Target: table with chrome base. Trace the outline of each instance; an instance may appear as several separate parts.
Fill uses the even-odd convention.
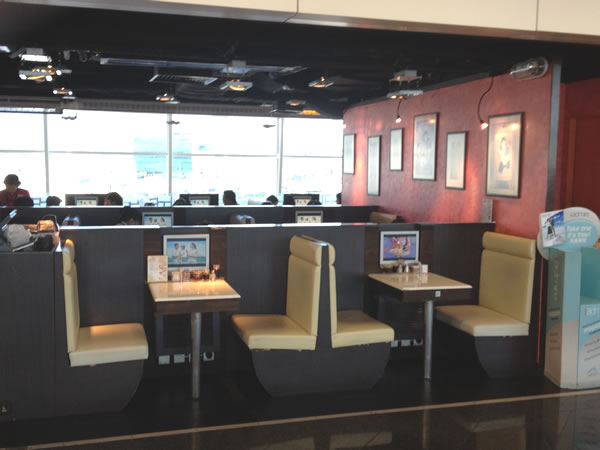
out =
[[[435,274],[430,272],[422,274],[414,273],[369,273],[369,292],[376,296],[383,295],[394,297],[404,302],[424,302],[424,379],[431,379],[431,370],[433,318],[433,309],[434,303],[454,302],[458,300],[469,300],[472,286],[468,284]]]
[[[191,356],[192,376],[192,398],[198,399],[200,395],[201,330],[201,312],[215,312],[240,311],[240,296],[223,278],[213,281],[159,282],[147,283],[154,300],[156,313],[162,315],[190,313],[191,318],[192,352]]]

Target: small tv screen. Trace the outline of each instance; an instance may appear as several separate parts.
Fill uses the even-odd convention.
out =
[[[98,204],[98,198],[96,197],[86,196],[82,196],[80,197],[75,197],[74,200],[75,206],[97,206]]]
[[[210,197],[206,196],[190,196],[189,199],[190,205],[194,205],[195,206],[197,205],[206,206],[210,205]]]
[[[312,197],[308,196],[305,197],[301,196],[295,196],[294,198],[294,202],[295,206],[306,206],[311,201]]]
[[[381,232],[380,237],[380,265],[396,263],[397,261],[410,262],[414,262],[419,260],[419,230],[412,230],[410,231],[389,231]]]
[[[209,265],[209,243],[210,239],[208,234],[180,234],[176,235],[163,235],[163,254],[168,255],[168,265],[169,271],[176,269],[208,269]]]
[[[172,226],[173,222],[174,212],[143,212],[142,215],[142,225],[168,226]]]
[[[299,223],[308,224],[315,223],[319,223],[323,222],[323,211],[296,211],[295,223]]]

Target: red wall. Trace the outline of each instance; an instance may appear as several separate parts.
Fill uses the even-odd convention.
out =
[[[557,160],[556,207],[581,206],[589,208],[600,216],[600,196],[598,196],[598,167],[600,167],[600,152],[598,151],[600,139],[600,79],[593,79],[563,85],[561,91],[561,115],[559,133],[559,146]],[[567,155],[570,139],[574,140],[575,166],[572,189],[573,195],[571,202],[566,198],[567,182]],[[575,121],[575,136],[570,136],[571,121]]]
[[[395,123],[398,100],[390,100],[350,109],[344,114],[345,134],[356,133],[355,150],[356,154],[355,175],[343,175],[343,203],[352,205],[373,204],[379,205],[381,210],[401,215],[407,222],[471,222],[480,220],[482,200],[485,196],[487,131],[480,131],[476,108],[481,95],[488,87],[490,82],[489,78],[433,91],[403,101],[400,107],[401,124]],[[538,227],[538,214],[545,209],[550,106],[551,74],[540,79],[527,81],[517,81],[506,75],[496,77],[492,89],[482,101],[481,110],[482,117],[519,112],[523,113],[520,199],[494,197],[494,218],[497,232],[535,238]],[[413,117],[417,115],[438,112],[436,174],[436,181],[412,181]],[[465,190],[445,190],[446,139],[447,132],[467,131]],[[380,196],[366,196],[366,159],[367,137],[381,134],[381,181]],[[389,135],[391,128],[404,128],[403,159],[403,172],[389,172]]]

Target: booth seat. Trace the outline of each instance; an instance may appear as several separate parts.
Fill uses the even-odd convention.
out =
[[[474,338],[477,355],[482,366],[490,376],[499,376],[518,373],[521,365],[516,363],[521,359],[521,355],[515,355],[524,342],[529,336],[531,317],[536,249],[534,240],[492,232],[486,232],[482,240],[483,248],[480,273],[480,283],[478,305],[459,305],[439,306],[435,308],[435,319],[465,333]],[[536,361],[523,361],[530,365]]]
[[[68,350],[71,366],[88,366],[125,361],[143,360],[148,358],[148,346],[144,330],[140,323],[128,323],[101,325],[86,327],[80,327],[79,302],[77,272],[75,262],[75,248],[73,242],[67,238],[63,251],[63,268],[65,299],[65,312]]]
[[[75,261],[75,247],[73,242],[67,239],[62,249],[65,330],[63,337],[57,341],[66,343],[65,353],[69,356],[65,359],[59,352],[57,360],[56,401],[58,415],[117,411],[123,409],[130,400],[137,389],[142,375],[144,360],[148,358],[148,345],[143,327],[138,323],[121,323],[80,327],[80,316],[77,269]]]
[[[349,389],[369,389],[382,375],[389,356],[390,344],[394,337],[393,329],[379,322],[360,311],[337,311],[335,268],[335,249],[330,244],[304,236],[294,236],[290,242],[290,254],[288,265],[286,311],[285,315],[237,314],[232,316],[233,325],[238,335],[251,351],[255,370],[260,382],[270,394],[275,396]]]
[[[230,217],[230,223],[233,224],[255,224],[256,222],[254,217],[253,216],[237,214],[232,214]]]
[[[396,222],[397,218],[397,216],[393,214],[380,212],[376,211],[372,211],[369,216],[369,220],[370,222],[383,224]]]

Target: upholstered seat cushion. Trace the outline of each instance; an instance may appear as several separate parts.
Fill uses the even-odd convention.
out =
[[[335,348],[388,342],[392,342],[394,338],[394,331],[391,327],[376,320],[359,310],[346,310],[337,312],[337,332],[332,334],[332,347]]]
[[[490,336],[528,336],[529,324],[518,320],[485,307],[477,305],[453,305],[451,306],[439,306],[435,308],[435,318],[464,332],[476,337]]]
[[[263,314],[237,314],[232,317],[235,330],[250,350],[314,350],[316,346],[316,337],[310,334],[296,322],[287,315]]]
[[[79,366],[86,366],[117,362],[148,359],[148,346],[144,330],[141,324],[135,323],[123,323],[119,324],[99,325],[79,328],[76,350],[68,352],[72,367]]]

